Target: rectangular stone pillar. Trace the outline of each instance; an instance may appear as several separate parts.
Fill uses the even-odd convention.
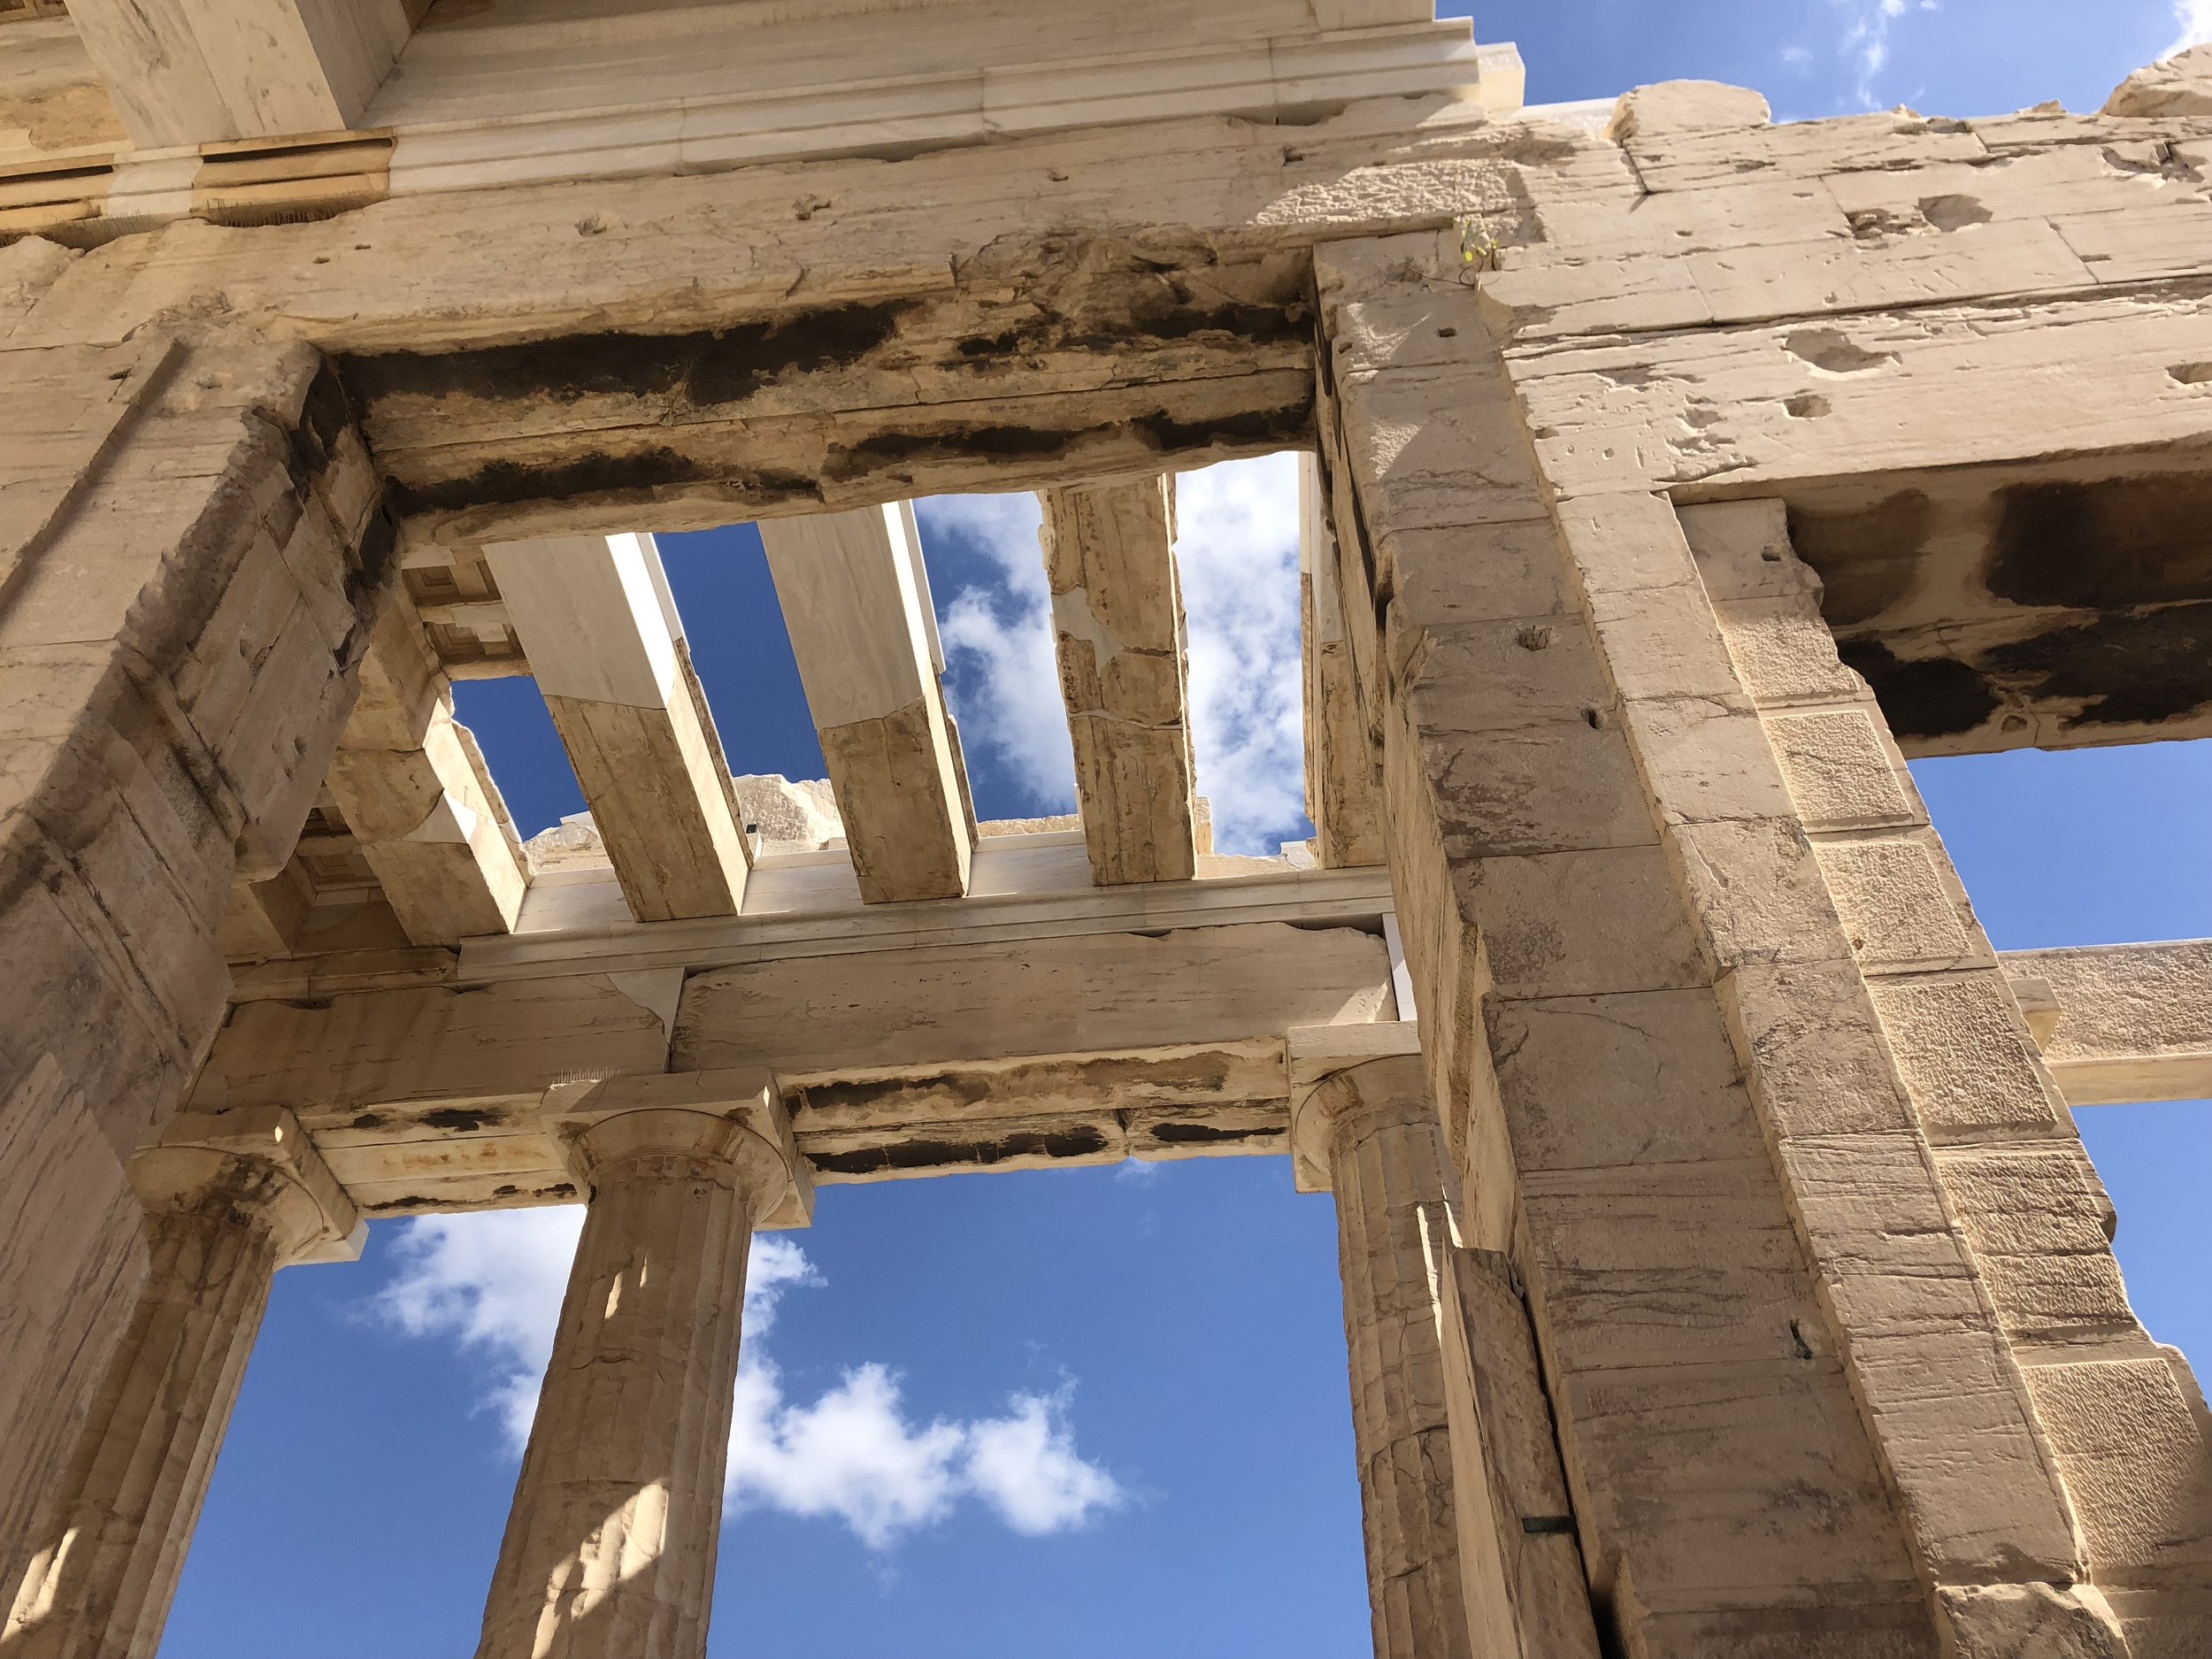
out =
[[[659,1104],[695,1080],[656,1078],[598,1086],[571,1118],[572,1158],[589,1204],[490,1592],[478,1659],[703,1659],[710,1617],[750,1233],[805,1184],[772,1082],[698,1094],[678,1105]]]
[[[1820,1652],[1823,1655],[2125,1652],[2120,1624],[2096,1588],[2056,1418],[2044,1409],[2016,1313],[2030,1282],[2057,1286],[2096,1356],[2060,1373],[2085,1386],[2108,1363],[2147,1385],[2154,1353],[2123,1332],[2109,1257],[2084,1237],[1976,1221],[1958,1203],[1970,1163],[1995,1216],[2053,1199],[2074,1214],[2094,1183],[2059,1139],[2030,1163],[2046,1196],[1939,1148],[1915,1087],[1947,1076],[1978,1096],[2036,1079],[2014,1010],[1929,1022],[1901,1049],[1881,1012],[1890,968],[1944,979],[1993,964],[1924,829],[1829,844],[1816,779],[1785,764],[1794,739],[1732,647],[1671,503],[1647,488],[1561,495],[1472,292],[1456,282],[1456,239],[1409,237],[1323,250],[1323,449],[1363,695],[1381,706],[1391,863],[1429,1059],[1465,1181],[1469,1243],[1510,1254],[1526,1283],[1591,1584],[1623,1650],[1646,1659]],[[2184,1449],[2162,1425],[2144,1527],[2196,1528]],[[1609,435],[1616,477],[1643,452],[1632,428]]]
[[[249,340],[181,345],[148,331],[116,346],[0,350],[0,936],[8,971],[0,979],[0,1553],[14,1557],[130,1310],[146,1261],[125,1162],[176,1107],[221,1020],[229,981],[214,936],[234,876],[273,878],[288,858],[344,725],[367,626],[388,585],[395,533],[377,510],[377,481],[334,378],[309,350]]]

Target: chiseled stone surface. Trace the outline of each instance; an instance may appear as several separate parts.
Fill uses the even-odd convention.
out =
[[[1447,1240],[1457,1186],[1421,1061],[1409,1057],[1372,1061],[1335,1074],[1320,1084],[1302,1110],[1326,1115],[1330,1180],[1339,1219],[1340,1257],[1375,1649],[1379,1659],[1463,1659],[1471,1652],[1460,1583],[1440,1316],[1431,1235]]]
[[[704,1111],[649,1108],[619,1113],[583,1126],[573,1138],[573,1160],[589,1204],[486,1610],[478,1659],[700,1659],[705,1654],[750,1232],[791,1187],[788,1145],[775,1147],[740,1120]]]
[[[146,1270],[124,1163],[180,1102],[222,1019],[228,977],[215,934],[235,877],[272,878],[282,869],[327,770],[352,701],[356,668],[391,573],[395,529],[377,508],[377,480],[337,381],[308,351],[246,342],[167,353],[153,382],[97,458],[63,455],[71,488],[55,490],[53,430],[78,404],[105,400],[154,349],[142,340],[121,346],[0,351],[9,394],[0,405],[0,565],[15,564],[0,625],[0,933],[9,969],[0,989],[0,1553],[18,1550]]]
[[[2145,1351],[2094,1220],[2101,1192],[2064,1130],[2016,1010],[2008,1059],[2026,1078],[2027,1143],[1970,1103],[1960,1133],[1924,1123],[1872,994],[1894,977],[2008,994],[1866,693],[1834,664],[1810,574],[1782,542],[1738,534],[1700,568],[1671,505],[1626,469],[1663,454],[1616,432],[1609,471],[1592,473],[1527,424],[1517,358],[1420,237],[1324,251],[1321,292],[1333,343],[1323,436],[1339,525],[1363,525],[1370,546],[1345,551],[1346,582],[1383,581],[1369,690],[1386,702],[1386,764],[1401,916],[1436,906],[1458,925],[1407,929],[1425,1030],[1469,1189],[1471,1243],[1518,1252],[1542,1344],[1594,1578],[1632,1652],[1747,1655],[1783,1638],[1840,1654],[1916,1652],[1979,1640],[1993,1586],[2039,1581],[2080,1629],[2117,1642],[2110,1612],[2073,1586],[2200,1577],[2193,1505],[2166,1502],[2151,1551],[2101,1548],[2087,1464],[2070,1465],[2023,1366],[2056,1364],[2089,1389],[2107,1356]],[[1633,1110],[1670,1128],[1664,1144],[1612,1130],[1598,1095],[1555,1094],[1534,1044],[1499,1040],[1600,996],[1626,1002],[1698,991],[1670,1022],[1638,1021]],[[1742,604],[1749,630],[1744,662],[1731,655],[1730,617]],[[2180,1448],[2169,1438],[2148,1458],[2170,1471]],[[1458,525],[1457,549],[1412,541]],[[1588,1130],[1556,1139],[1579,1107]]]
[[[263,1114],[267,1148],[255,1152],[247,1135],[219,1133],[217,1145],[158,1145],[137,1156],[131,1175],[145,1206],[146,1277],[73,1451],[58,1472],[0,1633],[0,1651],[12,1659],[153,1659],[266,1302],[273,1271],[311,1252],[357,1253],[354,1214],[288,1114]]]

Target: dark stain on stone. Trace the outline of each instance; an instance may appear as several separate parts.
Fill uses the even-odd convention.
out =
[[[881,1147],[838,1153],[808,1154],[816,1170],[831,1174],[863,1175],[924,1169],[987,1167],[1017,1157],[1075,1158],[1095,1156],[1107,1150],[1107,1137],[1096,1127],[1080,1125],[1056,1132],[1022,1132],[976,1141],[920,1139],[904,1140]]]
[[[1282,1130],[1265,1126],[1226,1127],[1205,1124],[1166,1122],[1148,1126],[1146,1132],[1153,1141],[1166,1144],[1220,1144],[1279,1137]]]
[[[457,1108],[436,1110],[424,1114],[419,1121],[426,1127],[462,1133],[475,1133],[488,1126],[495,1126],[504,1122],[504,1114],[495,1110],[472,1110]]]
[[[349,1125],[353,1130],[366,1132],[380,1130],[387,1126],[388,1120],[380,1114],[370,1112],[358,1115]]]
[[[696,483],[741,489],[765,499],[818,499],[818,489],[812,479],[774,473],[745,474],[714,470],[665,445],[624,452],[595,451],[554,465],[526,465],[503,460],[492,462],[471,475],[418,485],[388,479],[387,500],[402,517],[426,511],[454,511],[475,506],[593,498],[649,503],[654,490]]]
[[[1936,738],[1970,731],[1983,725],[2000,707],[2000,698],[1976,668],[1952,658],[1901,660],[1880,641],[1862,639],[1838,642],[1841,660],[1868,681],[1893,731],[1901,738]]]
[[[2212,599],[2212,473],[2154,475],[2094,481],[2020,485],[2001,492],[1985,584],[1993,595],[2021,604],[2083,606],[2109,611],[2173,601]]]
[[[2077,726],[2163,722],[2212,706],[2212,603],[2196,603],[2112,614],[1993,649],[1986,654],[1993,669],[2032,682],[2039,697],[2085,703],[2073,722]]]
[[[1788,516],[1791,540],[1798,554],[1820,574],[1825,586],[1822,611],[1832,627],[1847,627],[1873,619],[1902,600],[1911,589],[1934,516],[1930,498],[1917,490],[1895,493],[1870,506],[1839,511],[1791,506]]]
[[[346,384],[372,414],[379,402],[391,397],[573,403],[589,396],[682,397],[695,404],[715,404],[744,399],[786,373],[818,370],[854,361],[888,341],[914,301],[850,305],[716,330],[666,334],[607,333],[441,352],[399,351],[352,356],[342,362]]]

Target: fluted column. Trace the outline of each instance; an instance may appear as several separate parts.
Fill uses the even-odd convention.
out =
[[[590,1202],[485,1615],[478,1659],[695,1659],[705,1654],[750,1233],[792,1191],[795,1156],[771,1087],[749,1113],[649,1105],[585,1122],[573,1131],[572,1158]]]
[[[287,1112],[259,1112],[223,1118],[188,1115],[173,1119],[163,1144],[139,1153],[130,1173],[143,1203],[149,1271],[128,1323],[47,1508],[0,1640],[6,1659],[150,1659],[156,1650],[277,1268],[304,1259],[349,1259],[358,1252],[358,1224],[350,1205]]]
[[[1446,1206],[1456,1201],[1456,1185],[1421,1059],[1406,1055],[1369,1062],[1328,1076],[1301,1104],[1302,1139],[1317,1153],[1324,1144],[1339,1219],[1340,1260],[1377,1659],[1463,1659],[1469,1649],[1458,1559],[1438,1294],[1425,1230],[1443,1228]]]

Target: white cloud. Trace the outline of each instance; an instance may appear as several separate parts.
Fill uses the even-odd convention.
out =
[[[939,630],[958,690],[973,676],[973,695],[963,699],[962,744],[995,752],[1043,812],[1072,811],[1076,798],[1071,750],[1061,703],[1049,614],[1049,594],[1038,541],[1041,510],[1034,495],[940,496],[915,503],[926,547],[942,537],[954,536],[996,566],[997,580],[989,588],[963,587],[943,609]]]
[[[1273,854],[1283,839],[1303,833],[1303,761],[1297,458],[1287,454],[1220,465],[1179,476],[1178,482],[1178,562],[1187,618],[1192,729],[1199,790],[1212,801],[1217,850]]]
[[[1852,95],[1862,109],[1878,108],[1874,82],[1888,65],[1890,32],[1893,22],[1906,12],[1906,0],[1839,0],[1849,19],[1842,43],[1856,73]]]
[[[745,1292],[745,1350],[735,1393],[725,1504],[840,1519],[872,1548],[887,1549],[907,1532],[947,1518],[964,1499],[977,1499],[1015,1531],[1034,1536],[1076,1528],[1126,1500],[1113,1475],[1079,1455],[1069,1415],[1071,1385],[1048,1394],[1013,1394],[1002,1416],[916,1424],[905,1411],[898,1373],[876,1362],[858,1365],[810,1404],[788,1400],[780,1371],[762,1344],[787,1291],[825,1282],[796,1242],[772,1235],[753,1240]],[[409,1336],[449,1338],[485,1363],[485,1407],[498,1413],[513,1452],[525,1445],[584,1210],[575,1206],[413,1219],[403,1224],[395,1249],[398,1273],[370,1302],[375,1316]]]
[[[1199,790],[1212,802],[1217,850],[1273,854],[1283,839],[1304,833],[1296,459],[1285,455],[1213,466],[1178,477],[1179,562],[1187,619],[1192,729]],[[946,604],[940,629],[956,676],[975,676],[977,694],[964,699],[963,743],[995,753],[1042,804],[1063,812],[1074,807],[1073,774],[1055,662],[1048,592],[1036,539],[1039,514],[1034,496],[944,497],[917,503],[926,539],[955,535],[995,565],[999,580],[990,588],[964,588]]]
[[[2193,46],[2212,42],[2212,0],[2174,0],[2173,11],[2181,32],[2166,55],[2171,56]]]

